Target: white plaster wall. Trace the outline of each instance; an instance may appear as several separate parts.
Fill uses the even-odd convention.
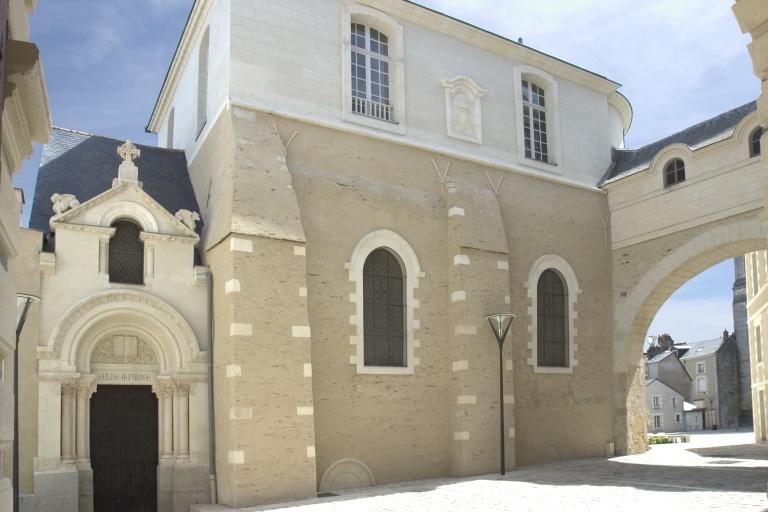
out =
[[[685,431],[684,405],[683,407],[684,396],[674,391],[657,379],[646,387],[646,403],[649,414],[649,431],[662,432],[670,432]],[[652,417],[656,414],[662,414],[662,427],[659,429],[653,429],[653,421]],[[653,409],[653,395],[661,396],[661,408],[657,409]],[[674,419],[675,413],[680,413],[681,423],[675,423]],[[676,397],[676,406],[672,408],[672,396]]]
[[[744,129],[731,138],[694,151],[678,146],[661,151],[655,163],[650,168],[606,186],[611,214],[611,235],[614,249],[640,242],[762,207],[766,180],[759,158],[750,158],[748,144],[742,135],[750,131],[746,124]],[[665,189],[663,183],[663,167],[671,158],[680,157],[685,161],[686,181]]]
[[[278,3],[265,0],[232,2],[231,62],[230,91],[232,101],[324,123],[339,124],[349,129],[376,133],[375,129],[342,121],[342,70],[341,47],[343,26],[340,0],[287,0]],[[442,34],[414,22],[399,19],[404,28],[407,141],[455,151],[528,170],[525,159],[516,154],[516,132],[521,113],[515,111],[514,68],[516,64],[536,65],[530,62],[517,63],[501,51],[493,52]],[[556,76],[560,93],[562,159],[552,174],[594,186],[610,164],[610,150],[623,133],[610,133],[617,128],[610,118],[607,95]],[[445,97],[440,80],[466,74],[487,91],[483,101],[483,146],[446,136]],[[383,10],[391,2],[365,2]]]
[[[212,125],[215,117],[227,102],[228,96],[228,64],[230,47],[229,42],[230,25],[229,23],[230,1],[214,1],[202,28],[196,38],[194,45],[175,91],[171,105],[167,110],[158,134],[158,146],[167,147],[168,117],[172,108],[175,110],[173,148],[186,150],[188,160],[191,160],[199,145]],[[199,138],[197,136],[197,84],[199,47],[205,28],[209,26],[208,93],[207,123]]]

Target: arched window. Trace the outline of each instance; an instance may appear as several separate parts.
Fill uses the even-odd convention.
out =
[[[676,158],[667,163],[664,169],[664,186],[667,187],[681,183],[685,181],[685,166],[683,160]]]
[[[752,133],[750,137],[750,157],[755,157],[761,155],[761,149],[760,142],[763,132],[762,127],[757,127]]]
[[[132,222],[121,220],[114,223],[115,232],[109,242],[109,260],[108,265],[110,282],[134,284],[143,284],[144,270],[144,250],[143,243],[140,238],[141,228]]]
[[[556,270],[546,269],[539,277],[537,288],[537,361],[539,366],[550,367],[569,367],[568,328],[568,304],[567,287],[563,278]]]
[[[351,29],[351,109],[354,113],[380,120],[394,122],[394,114],[390,99],[390,50],[389,39],[387,35],[372,27],[352,21]]]
[[[364,352],[364,366],[389,367],[406,367],[405,296],[405,272],[402,262],[390,251],[384,248],[378,248],[370,253],[365,261],[363,270]]]
[[[523,79],[522,84],[523,116],[523,124],[525,155],[527,158],[543,162],[549,162],[549,145],[547,135],[547,127],[546,98],[545,91],[542,87],[531,81]]]
[[[209,29],[206,30],[200,42],[198,57],[198,87],[197,110],[197,136],[200,134],[207,121],[208,91],[208,72],[209,50]]]

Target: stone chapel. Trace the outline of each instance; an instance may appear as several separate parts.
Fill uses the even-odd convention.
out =
[[[642,341],[651,319],[666,298],[698,269],[766,245],[761,188],[728,196],[737,183],[758,182],[760,140],[754,101],[636,151],[623,147],[633,110],[613,80],[405,0],[196,0],[146,128],[158,136],[158,148],[55,127],[43,151],[29,229],[22,233],[19,283],[43,299],[22,339],[22,509],[63,512],[115,510],[186,511],[197,502],[242,507],[299,499],[340,489],[431,477],[481,475],[499,470],[499,415],[504,414],[505,468],[644,450],[646,419],[631,406],[643,402]],[[515,313],[502,355],[485,316],[502,312]],[[660,206],[686,203],[699,204],[696,215]]]

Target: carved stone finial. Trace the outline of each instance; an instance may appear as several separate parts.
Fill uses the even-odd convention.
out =
[[[75,195],[71,194],[62,194],[54,193],[50,199],[53,204],[52,208],[56,215],[62,214],[67,211],[80,205],[80,203],[77,199]]]
[[[117,154],[122,158],[124,162],[128,162],[133,163],[133,159],[134,160],[140,157],[140,151],[130,140],[126,140],[126,142],[122,145],[117,148]]]
[[[118,169],[118,178],[113,183],[113,187],[122,182],[128,181],[133,182],[138,182],[138,167],[135,165],[134,160],[140,157],[140,151],[129,139],[125,143],[117,148],[117,153],[123,160]]]
[[[175,213],[175,217],[184,224],[190,229],[194,231],[196,228],[196,222],[200,220],[200,216],[197,212],[193,212],[185,209],[181,209]]]

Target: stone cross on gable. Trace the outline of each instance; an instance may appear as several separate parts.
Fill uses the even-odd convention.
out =
[[[117,148],[117,152],[120,157],[125,161],[132,163],[134,159],[140,158],[140,151],[130,140],[126,140],[126,142],[122,145]]]
[[[128,182],[139,183],[139,187],[141,185],[138,181],[138,169],[134,162],[140,155],[140,151],[129,139],[125,143],[117,148],[117,153],[123,160],[118,169],[118,176],[116,180],[113,180],[113,187],[118,185],[119,183]]]

